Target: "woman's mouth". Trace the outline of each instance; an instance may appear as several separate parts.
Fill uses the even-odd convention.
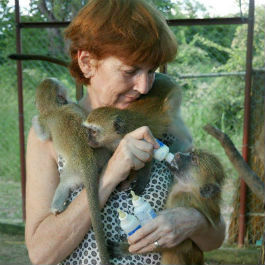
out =
[[[125,101],[128,102],[132,102],[138,99],[139,96],[125,96]]]

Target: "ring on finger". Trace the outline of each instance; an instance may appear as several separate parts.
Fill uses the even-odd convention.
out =
[[[157,248],[161,246],[159,244],[158,241],[155,241],[154,244],[156,249]]]

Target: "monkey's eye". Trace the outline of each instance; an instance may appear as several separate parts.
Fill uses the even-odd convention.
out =
[[[197,158],[195,154],[193,153],[191,153],[191,160],[193,165],[197,165]]]
[[[92,136],[96,136],[97,135],[97,131],[95,129],[89,128],[88,129],[88,134]]]
[[[179,160],[180,158],[181,157],[179,152],[178,152],[176,153],[175,154],[175,159]]]

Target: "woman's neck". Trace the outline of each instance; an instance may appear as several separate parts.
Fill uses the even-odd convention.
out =
[[[78,103],[81,107],[89,112],[93,109],[91,105],[90,99],[88,94],[87,94],[82,97],[84,98],[81,98],[78,102]]]

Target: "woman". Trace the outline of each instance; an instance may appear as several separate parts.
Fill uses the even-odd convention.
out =
[[[81,11],[66,30],[66,36],[71,42],[70,50],[72,59],[71,72],[76,79],[87,86],[87,95],[80,101],[80,105],[89,111],[97,107],[111,105],[122,109],[127,107],[142,95],[149,92],[155,79],[155,71],[157,67],[174,59],[177,50],[174,36],[159,13],[141,0],[91,0]],[[36,264],[99,264],[99,260],[91,224],[90,217],[85,190],[80,187],[73,191],[69,198],[71,202],[64,212],[56,216],[50,213],[50,206],[54,193],[59,181],[59,173],[63,168],[63,159],[55,152],[52,141],[40,142],[32,128],[28,136],[27,159],[26,243],[31,261]],[[163,163],[155,162],[149,183],[142,197],[150,202],[157,212],[161,212],[158,217],[129,238],[131,256],[112,260],[112,264],[160,264],[160,254],[152,253],[158,245],[162,247],[171,247],[177,245],[186,238],[190,238],[204,251],[211,250],[220,246],[224,238],[224,222],[220,222],[219,228],[215,230],[209,225],[204,217],[194,209],[177,208],[162,212],[170,183],[169,172]],[[130,194],[130,184],[127,179],[131,169],[141,169],[152,157],[153,148],[157,145],[151,132],[144,126],[126,135],[109,161],[105,171],[100,175],[99,194],[106,237],[117,242],[125,235],[119,226],[118,217],[116,211],[118,207],[130,213],[132,209]],[[164,140],[173,144],[176,138],[168,135]],[[183,141],[190,142],[188,133]]]

